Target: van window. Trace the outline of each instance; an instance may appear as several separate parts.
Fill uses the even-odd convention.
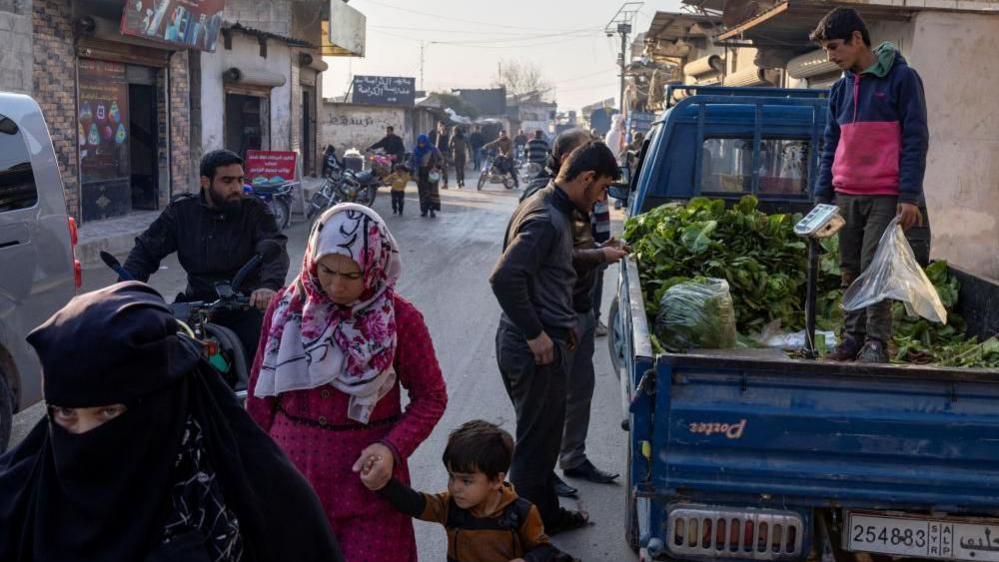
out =
[[[18,126],[10,119],[0,114],[0,213],[32,207],[37,203],[38,197],[29,155],[23,138]]]
[[[708,138],[702,144],[701,194],[737,194],[750,193],[752,184],[753,141],[749,138]],[[800,139],[762,139],[760,149],[759,196],[807,196],[809,141]]]

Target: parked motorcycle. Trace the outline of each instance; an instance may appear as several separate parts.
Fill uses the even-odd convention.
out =
[[[483,165],[477,184],[477,190],[482,190],[486,183],[501,184],[507,189],[512,189],[516,186],[515,171],[514,165],[508,157],[488,155]]]
[[[239,269],[231,281],[221,281],[214,284],[217,299],[213,301],[176,301],[169,306],[184,333],[201,344],[205,359],[219,372],[241,400],[246,396],[249,372],[243,345],[237,335],[227,327],[214,323],[213,319],[219,314],[245,312],[251,309],[248,296],[241,292],[242,283],[266,260],[273,259],[281,250],[280,245],[272,240],[262,240],[255,246],[255,255]],[[119,275],[121,281],[134,279],[115,257],[109,253],[102,251],[99,255],[105,264]]]
[[[286,181],[277,183],[263,181],[250,184],[244,184],[244,193],[258,198],[266,203],[275,217],[279,229],[286,229],[290,222],[292,194],[294,187],[300,185],[300,182],[292,181]]]
[[[333,205],[344,202],[352,202],[368,206],[372,205],[377,194],[377,189],[381,182],[371,171],[355,171],[347,169],[343,161],[336,156],[335,148],[329,144],[324,151],[323,183],[311,198],[306,214],[310,221],[327,208]]]

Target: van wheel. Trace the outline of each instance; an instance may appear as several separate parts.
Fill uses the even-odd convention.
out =
[[[6,375],[2,368],[0,368],[0,453],[4,453],[7,449],[12,429],[14,396],[7,381]]]

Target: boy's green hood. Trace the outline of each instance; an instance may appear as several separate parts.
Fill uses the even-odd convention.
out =
[[[872,74],[879,78],[884,78],[890,72],[898,54],[898,49],[892,42],[884,42],[877,47],[873,51],[875,58],[875,63],[864,71],[863,74]]]

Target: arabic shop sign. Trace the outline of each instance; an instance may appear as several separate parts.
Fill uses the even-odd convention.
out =
[[[415,103],[415,78],[407,77],[372,76],[354,76],[352,90],[352,103],[359,104],[394,105],[412,107]]]
[[[252,185],[277,185],[295,179],[296,162],[297,156],[295,152],[277,151],[247,150],[245,177]]]
[[[222,23],[225,0],[126,0],[121,22],[120,30],[122,34],[205,51],[215,51]]]

